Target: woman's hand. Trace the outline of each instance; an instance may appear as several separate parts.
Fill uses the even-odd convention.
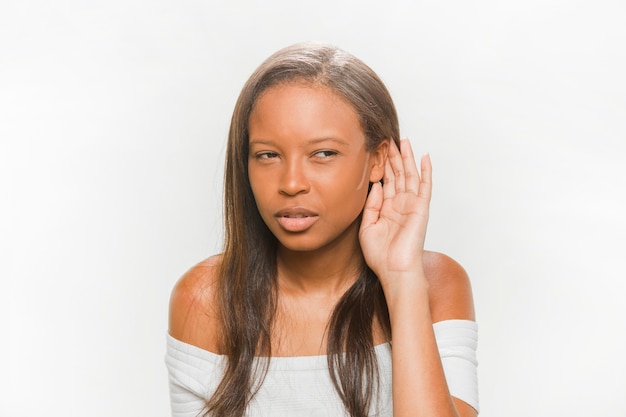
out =
[[[393,141],[391,141],[383,179],[384,186],[379,183],[373,184],[364,208],[360,233],[360,242],[366,263],[378,276],[386,293],[389,286],[395,286],[401,276],[414,277],[424,277],[422,258],[428,219],[432,185],[432,168],[428,153],[421,158],[421,176],[418,171],[410,143],[407,139],[402,139],[399,150]]]

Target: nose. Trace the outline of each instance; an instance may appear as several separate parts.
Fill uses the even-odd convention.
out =
[[[310,185],[307,174],[305,170],[304,164],[298,161],[291,161],[285,164],[284,170],[281,176],[280,189],[280,193],[285,195],[292,196],[309,192],[310,188]]]

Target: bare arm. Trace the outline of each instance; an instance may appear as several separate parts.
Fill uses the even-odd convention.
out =
[[[392,355],[394,416],[438,416],[467,417],[476,415],[476,411],[464,402],[450,396],[433,330],[433,322],[454,318],[473,320],[474,316],[471,292],[466,274],[454,261],[442,255],[424,252],[423,246],[426,230],[431,191],[431,169],[429,156],[422,158],[420,176],[408,140],[401,143],[402,153],[391,143],[384,178],[384,188],[379,183],[373,186],[365,208],[360,236],[361,243],[366,261],[381,281],[389,309],[392,329],[393,347]]]
[[[393,356],[394,416],[414,415],[441,416],[458,416],[463,417],[476,416],[476,412],[469,404],[450,396],[432,326],[435,322],[452,319],[460,319],[475,320],[469,279],[461,267],[449,258],[439,254],[428,254],[424,259],[435,258],[436,266],[426,265],[426,290],[417,283],[412,289],[406,286],[392,298],[388,297],[393,336]],[[412,278],[412,282],[420,282]]]

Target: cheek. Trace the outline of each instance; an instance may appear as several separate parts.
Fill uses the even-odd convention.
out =
[[[264,198],[264,193],[267,187],[263,187],[264,182],[259,179],[258,175],[255,175],[254,171],[250,170],[248,179],[249,179],[250,188],[258,210],[261,212],[262,204]]]
[[[362,174],[359,182],[356,188],[356,191],[360,191],[365,187],[369,187],[369,172],[368,165],[364,163]]]
[[[342,193],[345,193],[344,197],[351,195],[359,196],[366,195],[369,187],[369,183],[370,169],[367,163],[356,162],[349,167],[344,167],[334,178],[334,182],[341,182]]]
[[[264,212],[263,214],[264,207],[267,207],[267,198],[264,198],[264,194],[258,190],[257,189],[255,193],[255,188],[253,188],[252,191],[252,195],[254,199],[254,202],[256,206],[258,211],[261,215],[263,218],[264,216]]]
[[[363,167],[359,166],[354,169],[348,177],[345,171],[334,177],[329,187],[332,191],[335,203],[338,209],[343,209],[348,216],[353,216],[355,212],[359,212],[363,209],[368,192],[369,186],[368,170],[367,166]]]

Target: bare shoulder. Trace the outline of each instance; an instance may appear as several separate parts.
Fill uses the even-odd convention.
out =
[[[437,252],[425,251],[424,256],[424,265],[426,277],[430,285],[429,293],[430,305],[432,318],[434,322],[452,319],[460,319],[475,320],[474,306],[471,285],[469,277],[464,268],[457,262],[448,256]]]
[[[219,316],[216,300],[216,288],[221,260],[221,255],[216,255],[201,262],[190,268],[177,282],[173,288],[170,299],[169,314],[169,334],[176,339],[213,352],[218,352]]]

